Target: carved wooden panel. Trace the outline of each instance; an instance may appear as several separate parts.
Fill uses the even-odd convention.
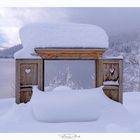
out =
[[[110,64],[112,63],[107,64],[109,63],[104,63],[103,66],[104,72],[103,77],[104,75],[103,81],[117,81],[119,78],[119,64],[118,63],[114,63]]]
[[[23,85],[37,85],[38,83],[38,73],[37,75],[38,71],[38,63],[33,64],[35,63],[22,63],[24,64],[20,64],[20,79],[21,77],[20,84]]]
[[[97,87],[103,85],[104,87],[104,91],[106,95],[110,98],[114,100],[122,103],[123,98],[122,89],[123,88],[122,83],[123,74],[122,76],[123,67],[122,69],[123,60],[121,59],[117,59],[119,58],[115,59],[114,58],[112,59],[99,59],[97,60],[97,64],[96,68],[97,66],[96,72],[97,70],[97,78],[96,76],[97,80],[96,81]]]
[[[42,63],[44,63],[42,59],[16,59],[16,90],[16,103],[20,103],[23,102],[25,103],[29,101],[31,97],[32,93],[32,86],[37,84],[40,90],[44,90],[44,72],[43,68],[44,64]]]

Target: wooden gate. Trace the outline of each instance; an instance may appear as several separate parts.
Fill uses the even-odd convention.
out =
[[[35,50],[37,55],[38,55],[42,58],[38,59],[16,59],[16,103],[27,102],[30,100],[32,93],[32,85],[38,85],[40,90],[44,90],[44,60],[95,60],[96,62],[96,87],[104,85],[104,91],[106,95],[110,98],[114,100],[122,103],[122,59],[102,59],[102,56],[106,49],[85,49],[81,48],[77,49],[71,48],[67,49],[45,48],[44,49],[40,48],[36,48]]]

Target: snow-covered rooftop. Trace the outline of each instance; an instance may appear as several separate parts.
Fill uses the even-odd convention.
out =
[[[85,24],[69,23],[37,23],[33,24],[30,24],[23,27],[21,29],[19,35],[20,33],[20,38],[24,49],[15,54],[15,58],[21,57],[25,57],[24,56],[28,58],[30,54],[34,53],[34,48],[40,47],[44,48],[45,47],[53,47],[58,48],[56,47],[63,48],[108,48],[108,37],[106,33],[101,27],[94,25]]]

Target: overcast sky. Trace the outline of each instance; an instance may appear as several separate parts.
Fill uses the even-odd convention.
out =
[[[19,43],[20,41],[18,34],[19,29],[26,24],[32,23],[35,22],[71,22],[83,23],[94,24],[98,25],[105,29],[107,33],[109,36],[123,33],[132,32],[139,32],[140,30],[140,8],[1,8],[0,6],[0,46],[10,47],[11,46]]]

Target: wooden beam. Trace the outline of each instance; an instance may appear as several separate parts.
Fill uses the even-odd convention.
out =
[[[69,59],[67,60],[80,59],[97,59],[101,57],[102,57],[103,53],[107,50],[105,49],[101,49],[103,48],[98,49],[92,48],[35,48],[35,51],[37,54],[38,55],[43,59],[52,60],[65,60]]]

